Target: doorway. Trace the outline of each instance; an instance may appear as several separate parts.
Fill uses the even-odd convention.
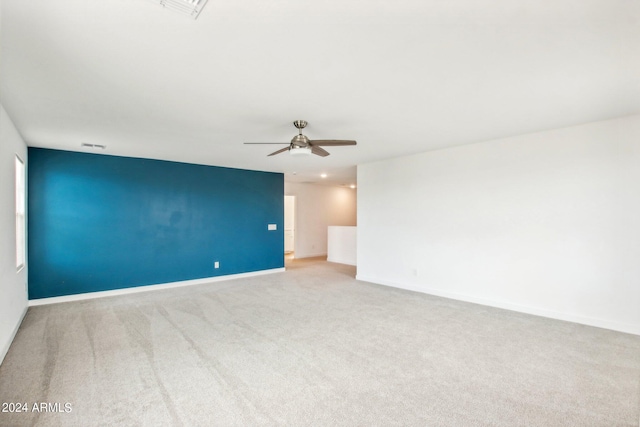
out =
[[[295,258],[295,209],[295,196],[284,196],[284,244],[285,258]]]

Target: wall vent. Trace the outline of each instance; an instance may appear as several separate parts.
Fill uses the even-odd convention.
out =
[[[86,148],[105,149],[106,149],[106,146],[104,145],[98,144],[82,143],[81,146]]]
[[[175,12],[188,16],[194,19],[196,19],[207,2],[207,0],[150,0],[155,3]]]

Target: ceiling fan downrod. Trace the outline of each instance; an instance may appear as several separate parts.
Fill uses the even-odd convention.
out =
[[[293,122],[295,127],[299,130],[299,134],[293,137],[291,141],[291,147],[305,148],[309,147],[309,140],[306,136],[302,134],[302,129],[306,127],[308,123],[303,120],[297,120]]]

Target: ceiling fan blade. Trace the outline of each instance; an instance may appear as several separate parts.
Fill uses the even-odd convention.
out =
[[[267,156],[272,156],[289,150],[291,148],[289,147],[285,147],[270,154]]]
[[[277,142],[246,142],[243,144],[250,145],[258,145],[271,144],[269,145],[276,144],[282,145],[285,144],[289,144],[291,143]]]
[[[313,140],[309,141],[311,145],[316,146],[340,146],[355,145],[357,144],[355,140]]]
[[[326,156],[330,155],[330,153],[323,149],[317,146],[311,146],[312,153],[318,155],[322,157],[326,157]]]

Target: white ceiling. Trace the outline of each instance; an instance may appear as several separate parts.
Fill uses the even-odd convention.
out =
[[[106,154],[152,158],[286,173],[287,181],[318,181],[320,172],[327,172],[331,183],[349,184],[355,180],[355,165],[402,155],[640,113],[640,1],[636,0],[322,0],[210,0],[196,21],[173,13],[148,0],[2,0],[0,91],[1,101],[29,145],[87,152],[80,146],[82,142],[107,145]],[[265,157],[280,146],[249,146],[242,142],[288,142],[297,132],[291,122],[298,118],[310,122],[304,133],[311,139],[357,139],[356,147],[328,147],[331,157],[293,158],[287,153]]]

